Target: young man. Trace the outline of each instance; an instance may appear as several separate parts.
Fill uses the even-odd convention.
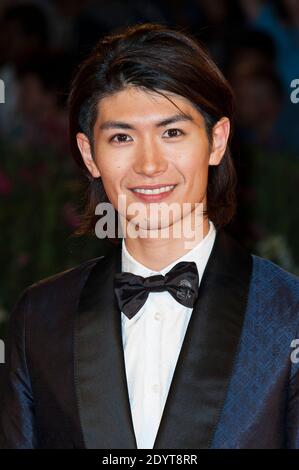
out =
[[[90,180],[89,195],[82,232],[95,230],[95,208],[101,202],[109,201],[122,220],[123,235],[106,256],[94,259],[28,287],[21,297],[10,319],[8,370],[1,413],[1,447],[6,448],[170,448],[175,449],[228,448],[299,448],[299,371],[295,347],[298,336],[299,280],[271,262],[248,253],[222,228],[233,218],[235,205],[234,192],[235,174],[228,146],[233,109],[232,93],[225,79],[204,50],[191,38],[179,32],[156,25],[142,25],[104,39],[77,71],[70,94],[70,130],[73,155]],[[174,209],[160,217],[163,207]],[[142,212],[140,217],[134,218],[136,209]]]

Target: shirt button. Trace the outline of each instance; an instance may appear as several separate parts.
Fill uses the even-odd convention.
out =
[[[160,389],[160,388],[159,384],[154,384],[152,387],[152,391],[155,393],[159,393]]]
[[[154,316],[155,320],[159,321],[161,318],[161,314],[158,312],[156,312]]]

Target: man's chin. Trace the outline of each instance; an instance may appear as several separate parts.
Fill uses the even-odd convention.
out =
[[[172,223],[164,223],[160,221],[155,221],[151,220],[143,221],[139,223],[133,222],[129,220],[126,220],[126,228],[127,236],[134,238],[152,238],[150,239],[159,238],[169,238],[172,231]]]

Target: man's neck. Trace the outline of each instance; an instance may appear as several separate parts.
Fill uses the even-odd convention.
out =
[[[172,236],[172,230],[170,230],[169,238],[151,238],[147,237],[143,238],[133,238],[125,237],[125,243],[127,250],[134,259],[151,270],[155,271],[159,271],[181,257],[188,252],[200,242],[209,232],[209,219],[205,217],[200,228],[192,240],[185,237],[176,238]]]

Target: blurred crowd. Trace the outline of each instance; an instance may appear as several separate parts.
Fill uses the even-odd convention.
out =
[[[66,175],[74,191],[61,196],[57,200],[63,211],[62,220],[70,232],[78,222],[77,210],[69,199],[71,194],[76,199],[76,178],[69,155],[67,129],[66,99],[71,78],[77,64],[83,59],[102,36],[125,25],[146,22],[156,22],[184,29],[192,33],[208,48],[214,59],[230,82],[236,95],[237,111],[234,127],[234,154],[240,177],[238,193],[241,210],[232,228],[251,248],[256,241],[256,250],[294,271],[299,264],[298,216],[295,198],[299,182],[298,172],[299,160],[299,106],[291,102],[291,81],[299,77],[299,0],[108,0],[36,0],[29,1],[0,0],[0,78],[5,82],[5,104],[0,106],[0,196],[8,201],[14,191],[21,191],[20,202],[33,199],[32,186],[45,181],[52,163],[51,184],[64,184]],[[43,268],[31,274],[37,278],[48,270],[58,271],[66,261],[51,265],[54,256],[49,247]],[[34,249],[24,245],[18,241],[19,257],[16,262],[25,267]],[[0,215],[0,222],[6,223],[10,216]],[[48,246],[55,243],[49,234]],[[16,173],[21,174],[21,179],[16,179]],[[10,233],[6,241],[10,244]],[[37,232],[42,227],[37,224]]]
[[[27,144],[65,146],[65,99],[70,78],[75,65],[85,56],[101,36],[124,25],[140,22],[155,22],[187,28],[205,44],[230,81],[235,91],[238,105],[238,135],[242,142],[258,145],[269,151],[279,150],[299,152],[296,115],[298,111],[290,102],[290,82],[299,76],[299,0],[264,1],[260,0],[166,0],[162,1],[128,0],[39,0],[28,2],[2,0],[0,10],[0,76],[6,85],[6,106],[0,109],[0,133],[22,145]]]

